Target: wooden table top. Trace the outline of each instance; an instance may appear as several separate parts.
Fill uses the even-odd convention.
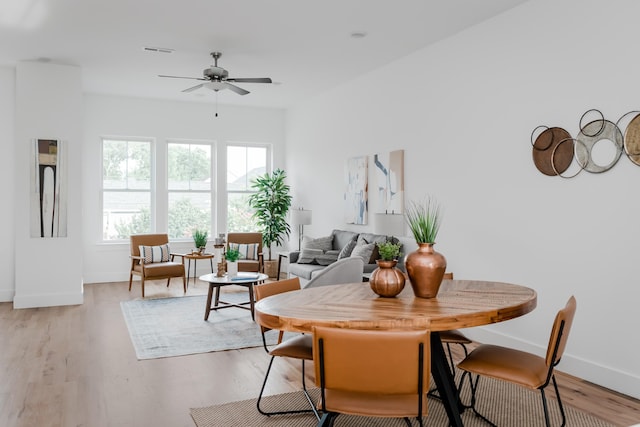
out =
[[[255,319],[260,325],[275,329],[300,332],[311,332],[314,326],[323,326],[360,329],[381,329],[386,330],[420,328],[441,331],[496,323],[521,316],[533,310],[537,303],[536,291],[523,286],[498,282],[463,280],[443,280],[438,296],[431,299],[418,298],[414,296],[409,282],[396,298],[383,298],[376,295],[367,283],[325,286],[271,296],[259,301],[255,307]]]

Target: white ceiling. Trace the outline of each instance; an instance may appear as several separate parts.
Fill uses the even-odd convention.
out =
[[[1,0],[0,5],[0,66],[12,66],[19,61],[39,60],[81,66],[85,92],[215,103],[215,93],[205,88],[188,94],[180,91],[198,83],[192,80],[162,79],[158,74],[200,77],[203,69],[214,63],[209,52],[220,50],[223,54],[218,65],[228,70],[230,77],[271,77],[276,84],[237,84],[252,92],[244,97],[227,90],[219,92],[218,103],[284,108],[331,88],[494,16],[527,0],[321,0]],[[172,54],[149,53],[142,50],[144,46],[174,49]],[[353,32],[365,32],[367,37],[351,38]],[[390,80],[403,78],[390,75]]]

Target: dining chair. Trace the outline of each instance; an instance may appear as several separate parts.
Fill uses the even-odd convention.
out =
[[[430,378],[430,332],[425,330],[386,331],[382,330],[364,330],[341,328],[313,327],[313,351],[316,383],[320,388],[320,408],[323,415],[317,427],[332,426],[335,419],[340,413],[361,416],[393,418],[403,418],[407,425],[412,426],[410,418],[416,418],[420,426],[423,426],[423,417],[427,415],[427,394]]]
[[[476,348],[457,366],[470,376],[469,382],[471,387],[471,403],[468,407],[477,415],[493,426],[496,425],[479,413],[476,408],[476,393],[480,376],[484,376],[513,383],[527,388],[540,390],[542,399],[546,426],[550,426],[548,407],[545,393],[545,389],[552,381],[562,419],[562,426],[566,425],[566,418],[555,376],[554,371],[564,353],[569,334],[573,321],[576,309],[576,298],[571,296],[565,307],[558,312],[554,321],[545,357],[514,349],[493,345],[483,344]],[[475,383],[471,377],[471,374],[476,374]]]
[[[257,408],[260,413],[267,416],[285,414],[289,414],[313,412],[318,420],[320,419],[317,409],[308,392],[305,381],[305,361],[313,361],[312,345],[313,340],[311,335],[298,334],[292,338],[283,341],[284,331],[279,331],[278,341],[276,345],[270,349],[267,343],[265,333],[271,329],[260,325],[264,349],[271,357],[264,379],[257,402]],[[276,357],[286,357],[296,359],[300,359],[302,363],[302,390],[310,406],[310,409],[274,411],[269,412],[261,409],[261,401],[273,363]],[[265,283],[254,287],[255,298],[258,301],[269,296],[301,289],[299,278],[295,278]]]
[[[145,298],[145,280],[154,280],[167,279],[167,288],[172,277],[182,277],[184,291],[186,294],[186,278],[184,264],[184,256],[181,263],[174,262],[174,257],[179,254],[170,253],[168,234],[139,234],[130,236],[130,260],[131,258],[129,285],[129,292],[132,287],[133,275],[137,275],[141,277],[141,283],[142,297]]]
[[[310,281],[305,285],[305,289],[321,286],[339,284],[363,282],[363,273],[364,263],[361,257],[346,257],[331,264],[312,277]]]

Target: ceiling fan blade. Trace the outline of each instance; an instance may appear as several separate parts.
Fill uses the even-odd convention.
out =
[[[231,82],[246,83],[272,83],[272,79],[270,78],[228,78],[225,80]]]
[[[197,85],[186,89],[182,91],[182,92],[186,93],[194,91],[198,89],[199,89],[205,85],[206,84],[202,83]]]
[[[250,92],[244,89],[229,83],[225,82],[223,82],[227,88],[236,93],[240,95],[245,95],[250,93]]]
[[[169,78],[189,79],[198,80],[207,80],[203,78],[187,77],[179,76],[163,75],[158,75],[158,77]]]

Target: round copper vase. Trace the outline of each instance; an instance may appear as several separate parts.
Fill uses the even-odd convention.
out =
[[[415,251],[408,254],[405,258],[405,264],[408,276],[413,290],[416,297],[425,298],[433,298],[437,296],[446,268],[446,260],[444,256],[433,249],[433,243],[419,243],[419,248]]]
[[[382,260],[377,260],[378,267],[371,274],[369,281],[371,288],[375,293],[382,297],[394,297],[400,293],[403,289],[405,284],[405,276],[399,269],[395,268],[397,261],[393,260],[388,261]]]

